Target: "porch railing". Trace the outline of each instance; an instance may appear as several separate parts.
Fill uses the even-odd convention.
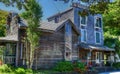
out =
[[[87,64],[85,65],[90,65],[95,66],[99,65],[100,66],[105,66],[105,63],[104,62],[108,63],[109,61],[110,64],[114,62],[110,60],[99,60],[99,63],[97,63],[97,60],[80,60],[80,62],[83,62]]]
[[[4,56],[4,63],[7,64],[14,64],[15,62],[15,56]]]

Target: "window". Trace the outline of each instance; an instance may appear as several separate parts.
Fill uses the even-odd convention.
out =
[[[87,40],[87,33],[85,29],[81,29],[81,42],[86,42]]]
[[[97,28],[101,28],[101,18],[97,17],[95,19],[95,27]]]
[[[81,16],[80,21],[81,26],[82,25],[86,25],[87,23],[87,17],[85,16]]]
[[[100,32],[97,32],[95,33],[96,39],[95,41],[97,41],[95,42],[99,44],[101,41],[100,40],[100,36],[101,38]]]
[[[55,17],[55,23],[58,23],[59,19],[58,17]]]

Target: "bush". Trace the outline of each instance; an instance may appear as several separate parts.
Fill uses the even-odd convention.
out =
[[[25,69],[23,68],[17,68],[15,71],[16,74],[26,74]]]
[[[11,68],[7,66],[9,65],[5,64],[3,65],[1,65],[0,68],[0,72],[12,72]]]
[[[115,68],[119,69],[120,67],[120,62],[116,62],[118,63],[113,63],[112,67],[113,66]]]
[[[26,73],[33,73],[33,70],[31,69],[26,69]]]
[[[77,69],[79,71],[85,71],[86,69],[85,64],[81,62],[75,62],[74,65],[74,69]]]
[[[71,62],[67,61],[60,61],[62,62],[58,62],[55,67],[54,70],[57,71],[64,72],[69,71],[73,71],[73,64]]]

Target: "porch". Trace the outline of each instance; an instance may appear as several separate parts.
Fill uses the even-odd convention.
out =
[[[16,35],[9,35],[5,37],[0,37],[0,61],[2,61],[2,64],[10,64],[15,66],[16,64],[17,57],[16,59],[17,55],[15,54],[17,53],[18,45],[18,39]]]
[[[79,50],[79,60],[80,62],[84,62],[88,67],[107,67],[107,66],[111,67],[113,63],[114,61],[115,63],[115,58],[114,54],[115,56],[114,49],[109,48],[104,46],[100,46],[86,45],[85,47],[84,45],[84,49],[82,46]]]

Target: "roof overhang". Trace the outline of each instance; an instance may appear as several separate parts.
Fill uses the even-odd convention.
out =
[[[115,51],[115,49],[107,47],[108,46],[100,46],[87,44],[82,43],[80,44],[80,48],[82,48],[87,50],[91,50],[92,52],[92,50],[105,51]]]
[[[4,37],[0,37],[0,43],[5,42],[17,42],[18,40],[18,39],[17,35],[11,35]]]

